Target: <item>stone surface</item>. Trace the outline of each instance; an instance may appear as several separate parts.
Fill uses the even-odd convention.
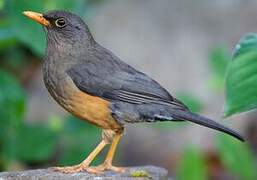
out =
[[[65,174],[46,169],[31,170],[15,172],[4,172],[0,173],[0,180],[71,180],[85,180],[89,179],[96,180],[122,180],[145,179],[164,180],[168,179],[167,174],[167,170],[163,168],[152,166],[144,166],[142,167],[134,167],[128,168],[127,172],[119,174],[120,173],[114,173],[110,171],[103,173],[105,174],[99,175],[89,174],[85,172],[70,174]],[[138,177],[133,177],[133,176],[137,176]]]

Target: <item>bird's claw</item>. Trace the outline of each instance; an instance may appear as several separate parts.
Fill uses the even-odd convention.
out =
[[[98,171],[102,172],[108,170],[113,171],[118,173],[122,173],[126,172],[126,168],[122,167],[118,167],[114,166],[111,164],[107,163],[103,163],[103,164],[96,166],[93,168],[96,169]]]

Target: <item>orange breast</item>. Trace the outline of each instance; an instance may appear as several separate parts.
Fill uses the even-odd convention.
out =
[[[115,119],[111,116],[111,112],[109,108],[109,102],[101,98],[89,95],[83,92],[77,92],[71,97],[70,102],[70,106],[68,110],[76,116],[77,116],[82,119],[89,121],[89,122],[94,124],[105,129],[120,129],[120,126]]]

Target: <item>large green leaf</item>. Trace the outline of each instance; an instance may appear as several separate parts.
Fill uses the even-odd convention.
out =
[[[247,111],[253,109],[257,107],[257,34],[249,34],[242,38],[239,42],[236,47],[235,55],[232,61],[230,61],[229,66],[227,71],[226,82],[226,101],[224,113],[226,117],[227,116],[237,113]]]
[[[176,179],[181,180],[206,180],[207,178],[207,166],[203,156],[202,155],[201,151],[194,148],[189,148],[184,151],[181,157],[182,157],[182,159],[178,168],[177,172]]]
[[[256,180],[257,178],[257,174],[256,170],[257,168],[254,154],[250,151],[249,146],[246,145],[248,144],[243,144],[240,142],[234,139],[222,134],[220,134],[217,139],[217,148],[220,155],[223,163],[228,170],[237,177],[241,177],[238,179],[252,180]]]

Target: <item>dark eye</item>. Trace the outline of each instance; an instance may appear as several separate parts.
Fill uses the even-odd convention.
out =
[[[56,20],[55,23],[56,26],[62,28],[66,26],[66,22],[64,18],[60,18]]]

